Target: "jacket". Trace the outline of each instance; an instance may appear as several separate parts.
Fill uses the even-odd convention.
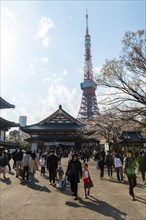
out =
[[[32,173],[36,173],[36,171],[38,168],[37,160],[30,159],[29,162],[29,172]]]
[[[75,160],[74,162],[74,160],[70,160],[69,164],[68,165],[67,171],[66,172],[66,176],[68,176],[69,170],[71,174],[72,172],[72,176],[70,182],[79,183],[80,181],[80,177],[82,177],[82,169],[81,162],[79,160]]]
[[[22,164],[24,167],[29,166],[30,155],[26,154],[24,156],[23,155]]]
[[[134,157],[127,157],[124,161],[125,165],[124,163],[124,168],[125,172],[127,175],[131,175],[135,174],[136,166],[136,162]]]
[[[58,160],[57,156],[53,154],[50,154],[47,159],[47,167],[48,169],[52,169],[56,170],[58,166],[57,164]]]

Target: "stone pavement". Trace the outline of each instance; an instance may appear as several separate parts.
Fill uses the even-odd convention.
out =
[[[61,192],[49,184],[48,177],[48,173],[46,173],[46,177],[40,176],[40,171],[37,171],[36,176],[36,180],[35,184],[22,184],[20,180],[15,177],[15,172],[13,169],[11,175],[7,174],[7,180],[0,179],[0,220],[62,220],[105,220],[109,219],[120,220],[129,220],[127,219],[136,220],[142,220],[146,219],[146,189],[142,183],[141,177],[138,175],[137,182],[138,180],[138,185],[135,189],[136,201],[132,201],[131,197],[128,193],[127,179],[125,177],[125,183],[117,183],[115,172],[114,175],[114,179],[110,180],[107,177],[107,172],[105,169],[105,176],[104,180],[100,180],[99,175],[99,171],[96,170],[96,164],[92,159],[89,163],[89,169],[91,170],[94,186],[91,190],[91,194],[88,199],[84,199],[84,195],[83,184],[82,179],[79,185],[79,199],[75,201],[71,195],[70,187],[68,182],[65,191]],[[65,171],[66,171],[67,162],[67,158],[62,158],[62,164]]]

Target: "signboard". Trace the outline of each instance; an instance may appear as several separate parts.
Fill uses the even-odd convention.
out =
[[[105,151],[109,151],[109,143],[105,143],[105,147],[104,145],[105,148]]]

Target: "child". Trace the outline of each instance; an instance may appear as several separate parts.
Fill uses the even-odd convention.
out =
[[[41,176],[42,174],[45,175],[45,171],[46,161],[44,155],[42,155],[39,161],[39,163],[41,167]]]
[[[85,194],[85,199],[87,199],[90,192],[90,186],[91,180],[91,176],[90,172],[88,168],[88,164],[86,163],[84,164],[83,175],[84,188]]]
[[[57,168],[57,172],[59,179],[58,177],[59,182],[63,177],[64,173],[64,171],[61,165],[60,165],[58,169]]]
[[[102,156],[100,156],[99,166],[100,172],[100,179],[103,180],[104,176],[104,161]]]

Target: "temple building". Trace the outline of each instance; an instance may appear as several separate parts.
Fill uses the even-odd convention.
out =
[[[11,145],[11,143],[7,142],[6,141],[6,133],[10,128],[14,127],[18,127],[19,125],[18,123],[12,122],[5,119],[1,117],[0,118],[0,145],[3,146],[7,147]],[[6,109],[15,108],[15,106],[9,103],[1,97],[0,98],[0,112],[2,108],[3,109]]]
[[[84,124],[73,117],[65,111],[63,110],[61,105],[60,105],[58,110],[43,120],[36,124],[31,125],[22,127],[20,127],[21,131],[22,131],[30,135],[30,138],[26,139],[31,143],[31,150],[33,151],[39,149],[43,151],[45,151],[52,147],[56,147],[54,148],[61,147],[67,149],[72,148],[70,147],[75,147],[79,149],[82,148],[83,144],[87,146],[89,143],[89,139],[88,141],[82,138],[82,136],[80,133],[80,129],[82,129],[86,126]]]
[[[122,148],[124,149],[122,150],[130,149],[134,151],[134,152],[137,151],[139,152],[142,148],[143,149],[146,143],[146,139],[142,134],[140,131],[122,131],[121,139],[118,142],[119,146]]]

